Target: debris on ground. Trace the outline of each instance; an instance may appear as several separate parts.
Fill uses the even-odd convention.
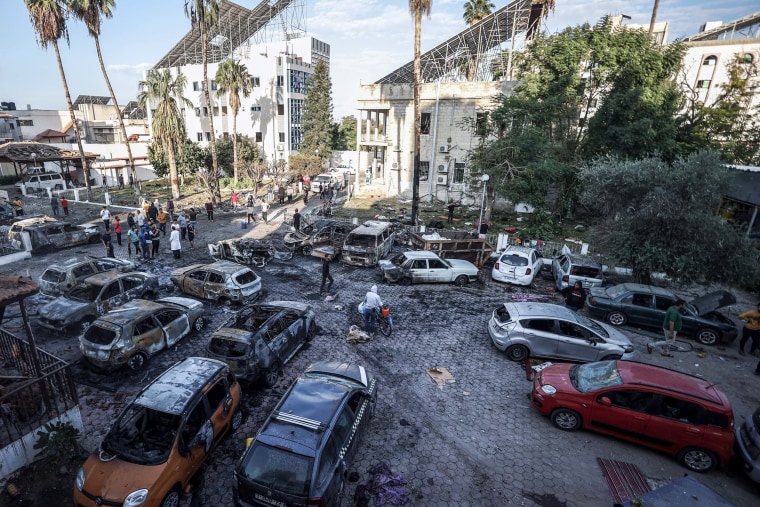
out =
[[[428,375],[434,380],[441,390],[443,389],[444,385],[456,382],[453,376],[447,369],[439,367],[435,367],[427,370]]]
[[[355,504],[360,507],[368,507],[372,496],[375,497],[374,506],[381,506],[387,503],[398,506],[406,504],[409,499],[405,487],[406,482],[402,474],[394,475],[389,465],[385,462],[381,462],[369,468],[368,472],[373,476],[366,484],[361,484],[355,489],[354,500]]]
[[[372,337],[363,331],[356,325],[352,325],[349,330],[349,333],[347,337],[347,342],[350,344],[364,343],[370,341]]]

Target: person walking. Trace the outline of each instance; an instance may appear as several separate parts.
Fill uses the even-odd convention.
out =
[[[16,196],[14,200],[13,201],[13,205],[15,212],[16,216],[23,216],[24,214],[23,205],[20,196]]]
[[[50,200],[50,203],[54,217],[59,215],[59,200],[57,196],[53,194]]]
[[[147,216],[149,220],[156,220],[158,215],[158,210],[157,206],[153,203],[151,203],[148,209]]]
[[[376,315],[376,311],[378,311],[382,308],[383,304],[381,299],[377,293],[377,286],[373,285],[370,290],[366,295],[364,301],[364,331],[369,334],[374,334],[375,330]]]
[[[155,223],[152,223],[150,231],[150,235],[152,244],[152,248],[151,257],[154,258],[160,254],[159,246],[160,248],[160,240],[161,234],[158,228]]]
[[[454,216],[455,209],[460,206],[461,206],[461,202],[460,201],[456,201],[451,203],[448,205],[448,224],[451,225],[453,224]]]
[[[293,226],[296,231],[300,231],[301,218],[301,214],[300,214],[298,209],[296,207],[293,217]]]
[[[190,249],[194,249],[194,241],[196,228],[191,221],[188,225],[187,230],[187,238],[190,245]]]
[[[288,204],[292,203],[293,195],[294,191],[293,186],[292,184],[289,184],[286,189],[286,195],[288,203]]]
[[[103,206],[101,211],[100,214],[101,220],[102,220],[105,227],[105,229],[108,233],[110,230],[110,213],[106,206]]]
[[[675,304],[669,307],[666,312],[664,317],[663,324],[664,340],[647,344],[647,352],[651,353],[654,348],[660,347],[662,355],[668,357],[674,357],[670,352],[670,346],[675,343],[677,333],[681,331],[682,327],[682,319],[680,311],[683,309],[686,303],[683,299],[678,299]]]
[[[184,212],[180,212],[177,220],[179,224],[181,236],[181,239],[184,240],[186,239],[187,229],[187,220],[184,214]]]
[[[304,188],[303,201],[305,207],[308,203],[308,198],[309,190],[308,188]]]
[[[256,222],[254,211],[255,209],[255,200],[253,196],[249,194],[246,205],[247,213],[247,223]]]
[[[326,258],[322,258],[322,277],[320,289],[320,294],[322,294],[329,291],[332,285],[334,280],[330,273],[330,261]],[[328,282],[326,289],[325,286],[325,282]]]
[[[127,231],[128,241],[128,257],[132,258],[131,257],[131,247],[133,247],[135,251],[135,255],[139,256],[140,252],[139,243],[139,237],[137,233],[137,228],[134,223]]]
[[[119,217],[118,216],[114,216],[113,223],[114,232],[116,236],[118,246],[122,246],[122,228]]]
[[[261,206],[262,214],[262,220],[266,223],[264,224],[268,224],[268,214],[269,204],[267,201],[263,201]]]
[[[760,302],[758,302],[756,309],[745,312],[739,315],[738,317],[745,322],[742,332],[742,337],[739,346],[739,353],[744,356],[745,354],[744,348],[748,340],[752,339],[749,352],[752,356],[760,345]]]
[[[114,252],[114,248],[113,246],[110,232],[105,232],[101,237],[102,242],[105,248],[105,256],[109,258],[115,258]]]
[[[123,189],[124,187],[124,179],[122,175],[120,175],[117,177],[118,187],[119,189]]]
[[[164,237],[166,234],[166,226],[168,217],[167,213],[163,211],[163,208],[159,207],[159,211],[157,216],[158,226],[159,231],[160,231]]]
[[[174,203],[171,197],[170,196],[167,200],[166,205],[166,209],[169,216],[169,221],[173,221],[174,219],[173,215],[174,213],[175,208]]]
[[[208,220],[212,222],[214,221],[214,207],[213,203],[209,197],[205,205]]]
[[[586,298],[586,291],[584,290],[580,281],[576,281],[573,286],[563,289],[562,293],[564,297],[566,307],[577,312],[583,308]]]
[[[181,249],[180,232],[178,226],[173,225],[172,230],[170,234],[170,246],[173,255],[175,259],[181,259]]]
[[[60,202],[60,204],[64,214],[64,216],[68,216],[69,214],[68,200],[64,197],[61,197]]]
[[[142,253],[143,260],[149,260],[150,256],[149,243],[153,242],[149,241],[150,233],[146,225],[140,229],[138,236],[140,246]]]

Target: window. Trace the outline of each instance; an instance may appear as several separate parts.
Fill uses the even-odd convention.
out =
[[[291,124],[300,124],[302,115],[304,101],[301,99],[290,99],[289,102],[290,120]]]
[[[419,176],[420,181],[427,181],[429,178],[430,161],[420,161],[420,166],[419,170],[420,174],[420,178]]]
[[[340,445],[336,442],[335,438],[332,434],[329,438],[322,454],[319,466],[317,478],[317,484],[321,486],[329,482],[337,465],[337,462],[340,449]]]
[[[140,279],[129,277],[125,278],[122,278],[122,283],[124,288],[124,292],[128,292],[135,289],[142,287],[142,282]]]
[[[196,81],[192,83],[193,89],[193,91],[200,91],[201,89],[200,83]]]
[[[94,270],[90,264],[86,264],[81,266],[76,267],[72,272],[75,278],[80,278],[88,276],[94,274]]]
[[[255,142],[263,142],[263,136],[262,132],[256,132],[255,135]]]
[[[487,128],[488,122],[488,112],[477,112],[476,115],[475,130],[475,134],[482,137],[486,135]]]
[[[278,104],[277,107],[277,114],[281,116],[285,114],[285,111],[284,104]]]
[[[119,285],[118,281],[110,283],[103,291],[102,293],[101,302],[118,296],[121,294]]]
[[[261,106],[255,105],[257,106],[251,106],[250,110],[252,111],[250,112],[260,112],[261,110]]]
[[[204,106],[202,109],[203,111],[203,115],[204,117],[208,117],[208,108]]]
[[[452,180],[454,184],[459,184],[464,183],[465,171],[465,163],[455,163],[454,165],[453,180]]]
[[[218,90],[217,89],[217,83],[213,80],[211,81],[210,82],[211,90],[214,91]]]
[[[205,140],[210,142],[211,138],[210,132],[205,132]]]
[[[697,88],[704,89],[710,88],[711,80],[698,80],[697,84]]]
[[[431,119],[431,113],[421,113],[421,117],[420,130],[421,135],[429,135],[430,131]]]
[[[206,396],[209,404],[209,406],[212,412],[226,399],[227,395],[227,390],[224,381],[219,381],[208,391]]]
[[[209,283],[213,283],[220,284],[224,283],[224,276],[218,273],[212,272],[209,273],[208,281]]]
[[[284,84],[284,76],[280,75],[278,75],[277,78],[277,86],[283,86]]]
[[[523,327],[527,329],[531,329],[541,331],[550,332],[554,331],[554,319],[532,319],[530,320],[525,320],[521,322]]]
[[[444,262],[439,259],[431,259],[427,262],[429,262],[429,269],[448,269],[448,267]]]
[[[167,310],[161,312],[156,315],[156,317],[162,326],[165,326],[170,324],[176,320],[180,319],[182,315],[181,311],[175,310]]]
[[[190,273],[187,277],[196,280],[201,281],[205,281],[207,272],[203,270],[198,270],[200,271],[195,271]]]
[[[412,264],[411,269],[420,270],[426,270],[427,268],[427,264],[426,260],[422,259],[416,259],[418,260],[414,260]]]
[[[624,390],[612,391],[601,395],[597,401],[604,397],[609,398],[614,407],[633,410],[638,412],[649,413],[649,408],[653,399],[653,394],[648,392],[623,389]]]
[[[673,419],[692,424],[700,424],[702,419],[702,408],[697,404],[667,396],[662,396],[661,403],[656,408],[655,414],[669,419]]]
[[[213,115],[215,116],[219,116],[219,108],[218,106],[214,106],[213,109]]]
[[[281,132],[279,133],[278,134],[278,141],[282,143],[283,142],[285,142],[285,133]]]
[[[222,115],[227,115],[228,113],[228,107],[223,105],[221,109]]]
[[[201,132],[197,132],[197,140],[198,142],[202,142],[203,140],[203,133]]]
[[[134,326],[133,335],[138,336],[146,334],[157,328],[157,325],[151,316],[139,322]]]
[[[715,66],[717,62],[717,57],[713,55],[711,55],[706,57],[703,61],[702,65],[705,66]]]
[[[632,294],[623,299],[622,302],[625,304],[650,308],[652,307],[653,297],[652,295],[642,294]]]
[[[29,127],[34,126],[34,124],[33,120],[23,120],[19,119],[18,121],[18,125],[21,127]]]
[[[559,321],[560,333],[565,336],[569,337],[578,338],[586,340],[593,337],[592,333],[587,329],[577,324],[569,322],[563,321]]]
[[[661,296],[656,296],[656,307],[658,310],[665,311],[676,302],[672,299]]]
[[[251,76],[251,83],[252,87],[260,87],[260,77],[253,76],[252,78]]]
[[[310,75],[305,72],[291,69],[289,72],[289,92],[296,93],[307,94],[307,81]]]

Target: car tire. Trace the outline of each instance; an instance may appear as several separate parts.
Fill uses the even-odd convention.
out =
[[[712,452],[705,449],[694,447],[688,447],[681,450],[677,456],[677,461],[683,465],[686,468],[694,472],[700,473],[704,473],[709,471],[716,467],[718,462],[717,456]]]
[[[180,490],[178,486],[174,486],[167,494],[161,502],[160,507],[178,507],[180,500]]]
[[[399,280],[399,285],[405,286],[409,286],[413,283],[412,282],[411,278],[407,277],[404,277]]]
[[[230,423],[229,434],[239,429],[242,424],[244,417],[242,406],[242,401],[241,401],[231,419]]]
[[[307,256],[311,254],[312,250],[312,246],[308,245],[303,247],[302,246],[301,253],[306,256]]]
[[[455,285],[459,287],[463,287],[467,285],[468,284],[468,280],[467,276],[463,275],[459,275],[455,280]]]
[[[529,357],[530,353],[529,349],[524,345],[513,345],[508,347],[505,352],[509,360],[516,361],[516,362],[523,361]]]
[[[261,383],[266,387],[270,388],[276,385],[279,379],[280,375],[280,363],[275,362],[266,370],[261,377]]]
[[[137,352],[131,356],[127,362],[127,366],[133,371],[137,371],[144,367],[148,360],[147,355],[143,352]]]
[[[608,323],[614,326],[622,326],[627,322],[627,318],[625,314],[621,312],[617,311],[612,312],[608,313],[606,319]]]
[[[720,336],[718,332],[712,329],[708,328],[699,328],[695,336],[698,342],[704,345],[713,345],[717,344],[720,340]]]
[[[309,326],[306,334],[305,341],[309,342],[315,337],[317,329],[316,330],[316,325],[315,321],[312,321]]]
[[[202,317],[198,317],[195,321],[193,325],[193,329],[197,332],[201,332],[202,330],[205,326],[205,319]]]
[[[558,428],[564,431],[576,431],[582,426],[582,420],[580,414],[572,410],[563,408],[553,410],[550,417],[553,424]]]

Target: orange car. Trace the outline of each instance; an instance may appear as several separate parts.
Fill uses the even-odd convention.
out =
[[[74,490],[74,503],[76,507],[94,507],[104,505],[117,505],[125,507],[176,507],[182,491],[202,465],[211,451],[227,433],[239,427],[242,421],[240,406],[242,394],[239,384],[226,363],[206,358],[190,357],[174,365],[141,391],[123,411],[110,428],[98,451],[88,458],[77,474]]]

